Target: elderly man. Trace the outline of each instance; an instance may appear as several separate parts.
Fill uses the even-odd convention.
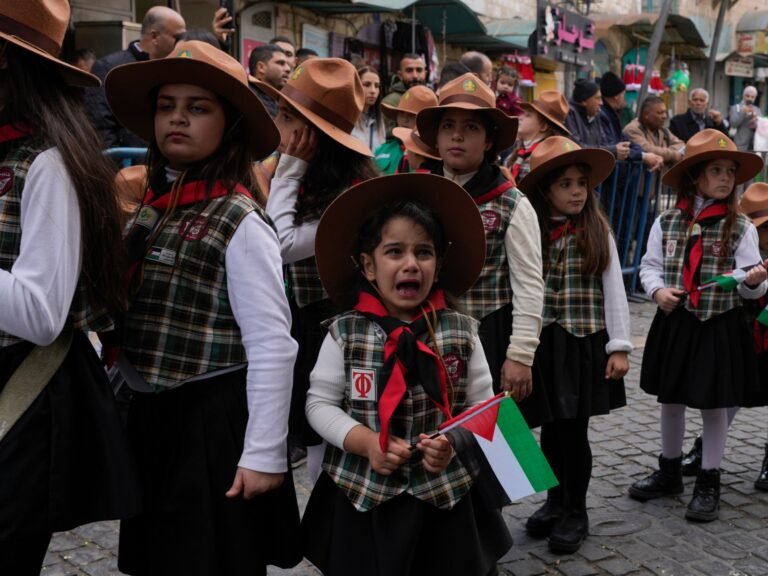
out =
[[[465,66],[488,86],[492,86],[493,76],[493,64],[489,57],[483,53],[475,51],[467,51],[460,58],[460,63]]]
[[[667,168],[682,158],[685,143],[664,126],[668,118],[666,106],[663,100],[657,96],[649,96],[641,104],[637,118],[632,121],[624,128],[624,132],[631,141],[637,144],[646,152],[651,152],[662,157]]]
[[[754,136],[757,125],[757,119],[761,115],[760,110],[755,104],[758,94],[757,89],[753,86],[747,86],[743,92],[743,98],[741,102],[730,107],[729,115],[729,119],[732,130],[733,140],[739,150],[744,151],[753,151]]]
[[[171,52],[176,42],[186,31],[185,21],[176,11],[163,6],[154,6],[147,11],[142,23],[140,39],[131,43],[127,49],[107,55],[94,63],[91,72],[103,81],[110,70],[119,65],[140,61],[163,58]],[[85,94],[86,109],[95,127],[101,136],[105,147],[143,147],[147,145],[144,141],[121,126],[113,115],[106,98],[103,87],[87,88]]]
[[[685,143],[698,132],[706,128],[711,128],[719,130],[727,134],[728,130],[728,122],[718,110],[708,108],[710,98],[708,92],[701,88],[694,88],[689,95],[689,107],[686,112],[675,116],[670,120],[670,131]]]
[[[292,68],[288,56],[282,47],[274,44],[266,44],[254,48],[249,56],[249,70],[252,77],[271,86],[280,92],[288,80]],[[271,96],[257,87],[252,85],[252,89],[260,99],[262,103],[273,118],[277,118],[278,108],[278,102]]]

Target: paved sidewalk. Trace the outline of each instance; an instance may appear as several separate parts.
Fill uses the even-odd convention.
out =
[[[530,539],[523,530],[524,520],[543,502],[544,494],[509,506],[504,512],[516,543],[499,564],[501,575],[529,576],[542,575],[584,576],[592,575],[719,576],[768,576],[768,494],[754,490],[753,483],[762,461],[768,426],[768,408],[742,410],[737,416],[730,433],[722,468],[722,492],[720,520],[706,524],[693,524],[684,519],[685,507],[691,495],[694,479],[687,477],[685,493],[676,498],[664,498],[643,504],[630,499],[626,494],[629,484],[654,468],[660,447],[657,403],[637,388],[643,344],[656,307],[646,303],[631,303],[632,333],[637,349],[631,356],[632,367],[626,380],[628,406],[609,415],[592,419],[590,435],[594,457],[594,468],[588,503],[591,526],[589,537],[577,554],[558,556],[549,553],[545,540]],[[55,535],[42,574],[49,576],[116,576],[117,523],[105,522],[85,526],[71,532]],[[318,576],[318,572],[306,563],[291,570],[270,569],[269,576]],[[306,467],[295,471],[301,509],[308,499]],[[688,426],[686,450],[701,427],[700,416],[691,410]]]

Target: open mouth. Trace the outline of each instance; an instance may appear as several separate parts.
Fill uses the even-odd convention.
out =
[[[420,287],[420,282],[413,280],[408,280],[397,283],[395,287],[398,295],[402,298],[411,298],[416,297],[419,291]]]

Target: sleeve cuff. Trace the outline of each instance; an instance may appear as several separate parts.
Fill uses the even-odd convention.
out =
[[[737,291],[742,298],[751,300],[758,299],[766,293],[766,289],[768,285],[767,281],[762,281],[757,287],[753,288],[748,287],[745,283],[740,284]]]
[[[631,352],[634,348],[633,344],[630,341],[621,339],[612,339],[607,343],[606,348],[606,353],[610,355],[615,352]]]
[[[284,473],[288,471],[287,460],[287,447],[280,450],[282,457],[272,458],[258,457],[256,456],[243,454],[238,463],[238,467],[245,468],[249,470],[266,473]]]
[[[292,156],[282,155],[280,159],[273,178],[282,178],[298,180],[302,179],[308,169],[309,163],[303,160]]]
[[[535,340],[535,344],[532,351],[524,350],[518,346],[510,344],[507,349],[506,354],[506,358],[513,361],[518,362],[529,367],[533,365],[535,353],[535,349],[538,345],[538,340]]]

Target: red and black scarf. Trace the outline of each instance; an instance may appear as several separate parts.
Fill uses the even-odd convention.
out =
[[[543,140],[540,140],[535,142],[528,147],[522,147],[517,149],[514,153],[515,157],[511,172],[516,181],[520,181],[522,167],[523,163],[529,159],[532,153]],[[522,174],[523,178],[526,174]]]
[[[570,220],[567,219],[563,221],[558,220],[556,221],[552,221],[552,226],[549,233],[549,242],[555,242],[561,238],[575,233],[575,230]]]
[[[447,388],[448,375],[441,359],[427,344],[419,340],[419,336],[428,332],[429,327],[423,312],[431,313],[432,308],[438,315],[446,308],[444,292],[438,289],[433,291],[422,305],[422,311],[410,324],[391,316],[378,296],[367,290],[360,291],[355,309],[380,326],[388,334],[384,347],[384,359],[380,381],[384,384],[378,387],[378,407],[380,426],[379,442],[382,452],[387,452],[390,420],[409,387],[420,385],[438,409],[442,411],[447,419],[451,417]]]
[[[697,289],[700,285],[700,273],[703,254],[703,245],[701,229],[716,224],[728,215],[729,209],[727,202],[723,201],[717,201],[709,205],[693,217],[689,199],[680,199],[675,207],[680,209],[685,217],[688,230],[688,238],[685,248],[683,264],[683,286],[689,297],[691,305],[696,309],[700,298],[700,293]]]
[[[24,124],[16,124],[11,123],[0,125],[0,144],[13,141],[29,135],[32,133],[32,129]]]

